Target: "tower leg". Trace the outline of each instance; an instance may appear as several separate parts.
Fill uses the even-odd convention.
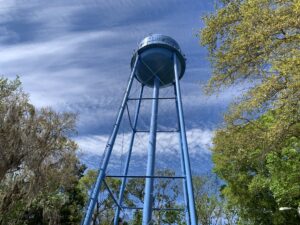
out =
[[[181,165],[182,175],[185,177],[182,182],[183,184],[184,199],[185,205],[185,210],[186,224],[189,225],[190,225],[189,205],[188,201],[187,184],[186,179],[186,175],[184,159],[183,147],[182,146],[181,135],[179,132],[180,147],[181,157]],[[179,115],[179,113],[177,99],[175,100],[177,116],[178,121],[179,131],[180,132],[181,128],[180,130]],[[177,98],[176,89],[176,87],[174,83],[174,88],[175,98]]]
[[[126,177],[128,173],[129,165],[131,157],[132,149],[135,137],[137,124],[140,109],[141,101],[143,93],[144,86],[142,84],[141,88],[138,102],[137,102],[134,120],[133,123],[132,131],[129,145],[128,154],[126,160],[124,171],[124,175],[120,189],[118,202],[120,206],[122,205],[124,193],[125,188],[127,180]],[[114,225],[119,225],[119,220],[120,210],[121,210],[118,206],[116,209],[114,220]]]
[[[186,175],[186,181],[188,196],[189,212],[191,225],[197,225],[197,219],[195,207],[193,188],[191,171],[190,164],[188,149],[186,134],[184,118],[183,114],[183,110],[181,96],[179,80],[177,61],[177,57],[175,52],[173,55],[174,65],[175,84],[176,92],[176,97],[178,109],[178,113],[180,129],[181,145],[183,150],[184,160],[184,164]]]
[[[105,176],[106,170],[111,154],[115,141],[120,125],[123,115],[128,98],[132,85],[134,77],[135,77],[136,66],[139,59],[139,56],[137,55],[134,66],[131,73],[128,83],[119,112],[111,135],[105,149],[104,156],[101,167],[100,168],[98,172],[98,175],[91,194],[90,197],[88,205],[84,218],[82,222],[83,225],[89,225],[94,211],[95,205],[97,201],[101,185],[103,180]]]
[[[147,225],[152,224],[152,219],[153,197],[153,183],[154,179],[152,176],[154,176],[155,159],[156,141],[157,119],[158,108],[159,86],[160,84],[159,79],[155,78],[154,83],[153,96],[152,109],[151,120],[149,138],[148,152],[148,156],[147,169],[146,176],[151,176],[146,178],[145,191],[144,199],[143,216],[143,225]]]

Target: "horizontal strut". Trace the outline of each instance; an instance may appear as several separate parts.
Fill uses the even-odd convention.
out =
[[[185,211],[185,209],[179,208],[152,208],[152,210],[163,211]],[[142,207],[126,207],[122,206],[122,209],[135,210],[141,210],[144,208]]]
[[[142,176],[136,175],[125,175],[127,176],[121,175],[108,175],[105,177],[116,178],[122,178],[126,177],[127,178],[150,178],[165,179],[185,179],[185,177],[183,176],[144,176],[140,175]]]
[[[155,132],[160,133],[168,133],[181,132],[178,130],[158,130]],[[139,133],[137,132],[142,133],[149,133],[149,130],[135,130],[135,132],[136,132]]]
[[[161,100],[174,100],[177,98],[173,97],[161,97],[157,99]],[[155,98],[145,97],[147,98],[142,98],[141,100],[153,100]],[[140,100],[139,98],[129,98],[126,100],[135,100],[133,101],[137,100]]]

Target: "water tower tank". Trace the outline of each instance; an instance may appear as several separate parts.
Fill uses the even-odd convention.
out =
[[[185,69],[185,59],[177,42],[173,39],[171,37],[159,34],[151,34],[143,39],[140,43],[131,60],[131,68],[133,68],[137,53],[140,57],[136,69],[136,76],[139,81],[147,86],[153,87],[154,83],[154,77],[157,76],[160,81],[160,87],[165,87],[171,85],[174,81],[174,68],[173,55],[175,51],[177,57],[178,65],[178,69],[179,79],[183,76]]]

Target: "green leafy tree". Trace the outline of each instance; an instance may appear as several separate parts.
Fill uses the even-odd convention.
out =
[[[79,224],[82,218],[82,212],[85,205],[85,198],[84,194],[78,185],[79,178],[82,176],[85,169],[85,166],[82,165],[77,168],[78,179],[73,183],[64,189],[60,189],[54,192],[49,193],[45,193],[36,197],[32,203],[26,207],[26,210],[22,218],[22,224],[34,225],[39,224],[49,224],[54,216],[56,219],[56,224]],[[55,214],[51,213],[55,212]]]
[[[154,208],[176,208],[183,207],[177,204],[177,199],[179,192],[178,182],[172,179],[157,179],[155,183],[154,202]],[[105,187],[103,186],[100,191],[99,197],[93,217],[93,224],[111,224],[114,217],[115,208],[115,204],[110,195],[109,196]],[[130,207],[138,207],[142,206],[143,202],[145,183],[145,179],[129,179],[127,185],[124,197],[124,201],[123,205]],[[154,224],[183,224],[184,216],[182,212],[174,211],[158,211],[154,210],[153,217]],[[86,195],[86,199],[88,198],[88,194],[96,178],[97,174],[96,170],[89,170],[84,177],[81,177],[80,184]],[[121,181],[119,179],[111,178],[106,178],[106,182],[115,196],[118,196]],[[142,210],[135,210],[131,219],[129,218],[131,224],[142,224]],[[159,176],[174,176],[175,172],[168,170],[158,170],[156,174]]]
[[[112,198],[109,194],[105,186],[102,185],[98,198],[92,219],[92,224],[111,224],[114,218],[115,208],[115,204]],[[86,203],[89,197],[89,193],[96,179],[97,175],[97,170],[88,170],[86,174],[81,178],[79,182],[79,186],[83,193],[84,193],[85,198]],[[114,178],[106,178],[105,180],[108,186],[112,192],[116,199],[119,193],[119,189],[121,184],[121,180]],[[129,198],[129,194],[128,190],[125,190],[124,195],[124,201],[123,205],[134,206],[133,201]]]
[[[221,224],[222,220],[223,212],[223,202],[221,197],[220,199],[218,188],[218,184],[214,178],[206,176],[194,176],[193,178],[194,194],[197,213],[199,223],[203,225],[214,225]]]
[[[228,199],[231,204],[239,206],[239,215],[246,221],[250,220],[255,224],[299,224],[299,219],[295,212],[285,213],[278,211],[279,207],[286,205],[297,208],[299,204],[300,197],[299,188],[300,187],[299,176],[300,169],[299,164],[299,150],[297,150],[299,143],[299,139],[292,137],[288,139],[279,145],[274,146],[272,142],[268,141],[269,130],[272,125],[273,116],[268,113],[259,119],[240,128],[233,127],[218,131],[214,140],[215,145],[213,149],[214,153],[213,159],[216,164],[215,171],[227,182],[227,186],[223,189],[223,193]]]
[[[226,186],[222,192],[232,206],[237,207],[240,224],[299,224],[296,211],[280,212],[278,207],[285,206],[297,208],[300,204],[299,197],[300,173],[299,169],[300,99],[300,51],[299,47],[300,35],[300,2],[296,0],[225,0],[220,2],[220,8],[214,13],[205,18],[205,26],[200,35],[202,44],[208,48],[210,57],[213,67],[213,75],[206,87],[207,93],[215,93],[228,86],[245,82],[249,88],[242,96],[233,103],[225,117],[225,126],[217,131],[214,139],[213,156],[215,164],[215,170],[220,177],[226,181]]]
[[[85,208],[86,202],[85,194],[80,187],[79,183],[79,179],[84,176],[83,175],[84,171],[86,170],[86,166],[84,165],[78,165],[76,171],[77,171],[76,176],[77,174],[78,179],[76,179],[72,185],[68,187],[64,190],[64,195],[66,196],[66,200],[64,204],[60,209],[60,220],[61,224],[80,224],[83,214],[83,209]]]
[[[179,186],[183,184],[179,180],[171,179],[157,179],[154,186],[154,208],[183,208],[183,206],[178,204],[178,197],[180,189]],[[179,211],[163,211],[157,210],[159,211],[154,211],[154,223],[159,225],[164,224],[182,224],[184,219],[184,213]],[[157,176],[166,176],[170,177],[175,176],[175,172],[169,169],[165,169],[163,170],[158,170],[156,173]]]
[[[132,225],[140,225],[142,222],[142,212],[140,210],[136,210],[134,213],[133,218],[131,222]]]
[[[206,225],[233,225],[237,224],[238,215],[237,214],[236,208],[235,208],[228,204],[226,200],[220,191],[224,186],[219,183],[221,183],[219,179],[216,175],[212,175],[199,175],[193,176],[193,181],[195,202],[199,224]]]
[[[106,190],[102,187],[101,192],[100,190],[100,195],[96,204],[95,210],[92,219],[92,224],[99,224],[101,221],[101,224],[110,224],[113,218],[113,213],[114,213],[112,200],[108,194],[102,193]],[[96,179],[97,175],[97,171],[93,170],[88,170],[86,174],[79,181],[81,189],[84,192],[85,196],[86,202],[88,202],[88,198],[89,192],[91,189]]]
[[[156,179],[154,186],[154,194],[153,192],[154,199],[154,203],[153,208],[183,208],[183,206],[178,203],[178,197],[180,193],[180,188],[181,182],[178,180],[163,178],[165,179]],[[185,224],[184,219],[185,221],[184,213],[181,211],[167,211],[153,210],[153,224],[176,224],[181,225]],[[130,193],[138,200],[135,205],[139,205],[143,204],[144,190],[145,184],[145,180],[141,179],[132,179],[128,184],[129,189],[134,191]],[[156,171],[156,176],[175,176],[175,172],[169,169],[160,169]],[[142,211],[136,211],[133,220],[133,224],[141,224],[142,220]]]
[[[28,96],[22,91],[19,79],[11,81],[1,77],[0,80],[0,184],[0,224],[30,224],[29,218],[33,218],[37,219],[35,224],[60,224],[62,215],[60,209],[71,200],[65,193],[72,188],[78,179],[77,169],[79,164],[76,156],[77,144],[69,138],[75,131],[75,115],[67,113],[57,113],[49,108],[36,109],[29,101]]]

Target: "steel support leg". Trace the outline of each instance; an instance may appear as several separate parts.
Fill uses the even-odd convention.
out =
[[[125,187],[126,185],[128,172],[131,155],[135,137],[137,124],[140,108],[143,92],[144,87],[142,84],[139,96],[139,99],[136,105],[135,117],[134,118],[131,136],[129,145],[128,154],[126,160],[124,171],[124,173],[123,173],[125,177],[123,177],[122,182],[120,189],[118,203],[120,205],[122,205]],[[118,206],[116,209],[114,220],[114,225],[119,225],[119,220],[120,210],[121,210]]]
[[[182,144],[181,137],[181,133],[179,133],[179,137],[181,157],[181,165],[182,175],[186,178],[182,180],[183,186],[184,198],[185,206],[185,210],[186,224],[189,225],[190,225],[189,205],[188,200],[187,186],[186,173],[184,160],[184,156]],[[181,130],[180,128],[179,117],[179,113],[177,100],[176,87],[174,83],[174,93],[176,98],[175,102],[176,106],[177,117],[178,121],[179,131]]]
[[[128,83],[119,112],[111,135],[106,147],[102,164],[98,172],[98,175],[93,189],[89,200],[88,207],[83,220],[82,223],[84,225],[89,225],[94,211],[95,205],[97,201],[100,190],[101,185],[103,180],[105,176],[106,170],[111,154],[120,125],[126,105],[129,94],[132,86],[133,80],[135,76],[136,66],[139,59],[139,56],[137,56],[135,62],[134,66],[131,73]]]
[[[176,53],[173,54],[174,66],[175,82],[178,111],[180,129],[181,145],[183,150],[184,160],[184,164],[186,175],[186,180],[188,196],[189,212],[191,225],[197,225],[197,219],[195,207],[193,188],[191,171],[190,164],[188,148],[186,135],[185,124],[184,120],[182,103],[181,96],[179,80],[177,61],[177,58]]]
[[[153,176],[154,174],[155,160],[156,140],[157,120],[158,106],[159,88],[160,84],[159,80],[155,77],[154,83],[153,96],[152,109],[151,120],[149,137],[148,154],[147,170],[146,175],[149,176]],[[152,219],[153,197],[153,188],[154,178],[150,177],[152,178],[146,178],[145,191],[144,199],[143,216],[143,225],[147,225],[152,224]]]

